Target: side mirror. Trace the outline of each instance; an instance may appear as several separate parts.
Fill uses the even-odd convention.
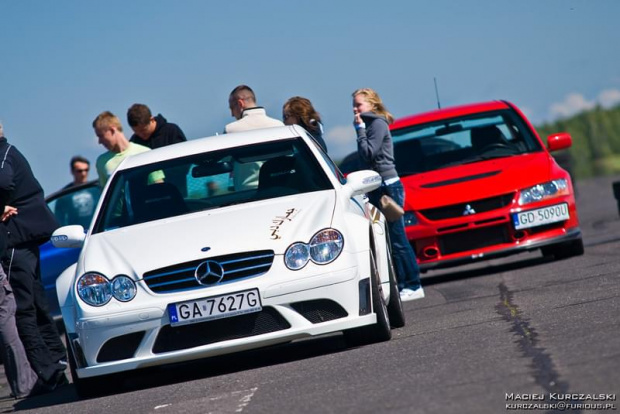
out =
[[[569,133],[562,132],[562,133],[551,134],[547,138],[547,147],[549,151],[555,151],[564,149],[569,148],[572,144],[572,139]]]
[[[354,196],[370,192],[380,187],[382,181],[381,177],[377,172],[370,170],[354,171],[346,176],[347,182],[345,186],[349,191],[351,197]]]
[[[54,231],[51,237],[51,241],[54,246],[58,248],[81,248],[83,244],[85,237],[85,233],[84,228],[80,225],[70,225],[61,227]]]

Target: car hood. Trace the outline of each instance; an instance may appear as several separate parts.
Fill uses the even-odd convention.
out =
[[[403,177],[402,181],[408,196],[406,202],[406,210],[420,210],[442,206],[461,203],[510,193],[551,179],[551,163],[550,156],[545,152],[539,152],[495,159],[451,167],[429,172]]]
[[[306,242],[318,231],[331,226],[336,198],[334,189],[267,200],[205,211],[132,226],[92,235],[85,244],[82,259],[82,271],[130,272],[140,275],[147,271],[178,263],[244,251],[273,250],[275,254],[282,254],[291,243],[299,241]]]

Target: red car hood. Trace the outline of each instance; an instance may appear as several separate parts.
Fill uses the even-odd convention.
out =
[[[461,203],[509,193],[551,180],[551,163],[550,156],[544,152],[538,152],[456,166],[410,176],[401,177],[406,193],[405,210],[420,210]]]

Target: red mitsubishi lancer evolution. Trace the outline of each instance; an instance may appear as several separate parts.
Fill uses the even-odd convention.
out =
[[[570,174],[557,164],[550,152],[570,147],[573,141],[568,133],[559,133],[548,136],[546,144],[542,141],[531,124],[516,106],[506,101],[495,101],[442,109],[398,119],[391,125],[397,169],[406,191],[405,220],[407,235],[416,253],[421,269],[447,267],[540,248],[543,255],[564,258],[583,254],[584,250]]]

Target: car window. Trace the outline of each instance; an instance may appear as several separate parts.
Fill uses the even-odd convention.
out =
[[[93,233],[100,232],[161,219],[212,209],[290,195],[333,189],[331,182],[315,157],[301,138],[269,142],[208,152],[146,165],[118,172],[110,185]],[[160,169],[165,172],[164,183],[150,183],[147,176]]]
[[[401,176],[436,170],[451,166],[497,158],[512,156],[542,150],[541,145],[518,115],[510,110],[504,110],[447,119],[445,120],[392,130],[396,168]]]
[[[97,185],[85,187],[75,187],[74,191],[66,192],[48,201],[48,206],[55,216],[61,226],[78,224],[86,228],[89,226],[101,193],[101,188]]]

